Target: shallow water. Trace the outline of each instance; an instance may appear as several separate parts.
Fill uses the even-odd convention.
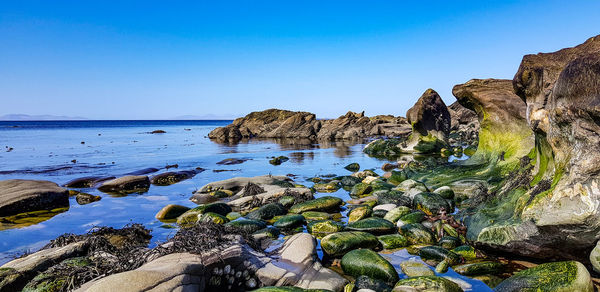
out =
[[[166,204],[179,204],[191,207],[196,205],[188,200],[193,191],[210,182],[238,176],[277,175],[293,174],[297,183],[311,186],[307,179],[318,175],[335,174],[340,175],[351,174],[342,167],[352,162],[358,162],[362,169],[372,168],[382,175],[380,168],[384,161],[369,157],[361,151],[365,144],[343,142],[320,144],[313,144],[309,142],[269,141],[254,140],[233,145],[221,144],[210,141],[206,136],[215,127],[226,125],[231,121],[130,121],[6,122],[0,121],[0,179],[40,179],[53,181],[61,185],[72,179],[87,176],[119,176],[129,172],[151,167],[160,168],[158,173],[166,171],[164,166],[178,164],[177,170],[189,170],[199,167],[207,169],[191,179],[169,186],[151,186],[147,193],[118,197],[105,194],[95,189],[82,189],[81,191],[101,196],[100,201],[85,205],[79,205],[72,196],[69,210],[40,223],[21,228],[4,229],[0,227],[0,264],[23,252],[34,251],[63,233],[82,234],[96,226],[109,226],[119,228],[129,223],[142,223],[153,232],[152,246],[175,233],[176,229],[164,228],[164,224],[153,217]],[[280,155],[291,157],[289,161],[276,167],[268,163],[270,157]],[[225,158],[241,158],[250,160],[238,165],[216,165]],[[333,193],[316,193],[316,197],[328,195],[338,196],[346,201],[350,199],[348,191],[340,190]],[[480,281],[472,280],[450,272],[449,276],[462,278],[475,288],[486,287]],[[163,134],[149,134],[158,129],[167,131]],[[228,170],[219,173],[213,170]]]

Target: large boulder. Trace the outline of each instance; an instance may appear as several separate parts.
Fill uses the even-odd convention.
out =
[[[567,291],[590,292],[594,291],[594,287],[589,273],[581,263],[572,261],[560,262],[547,263],[528,269],[519,272],[505,280],[495,287],[494,291],[499,292],[536,291]]]
[[[0,181],[0,217],[9,216],[32,211],[45,210],[69,206],[69,199],[67,190],[50,181],[32,180],[25,180],[15,179],[13,180],[6,180]]]
[[[444,102],[436,91],[428,88],[418,100],[413,107],[408,110],[406,114],[407,118],[413,129],[411,136],[407,144],[406,150],[412,150],[416,152],[432,152],[439,151],[446,143],[450,132],[451,122],[450,114]]]

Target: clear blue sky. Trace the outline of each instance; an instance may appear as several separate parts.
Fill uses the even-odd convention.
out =
[[[406,111],[427,88],[436,89],[448,104],[455,100],[451,93],[452,86],[474,78],[512,78],[524,54],[551,51],[578,44],[600,33],[600,1],[415,1],[411,4],[405,1],[163,1],[24,1],[4,1],[0,7],[0,115],[12,113],[82,116],[97,119],[157,119],[188,115],[239,115],[272,107],[313,112],[319,117],[337,117],[349,110],[358,111],[365,110],[368,115],[383,114],[405,115]]]

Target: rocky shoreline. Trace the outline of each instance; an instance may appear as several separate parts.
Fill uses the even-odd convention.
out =
[[[436,91],[428,88],[403,118],[390,116],[365,117],[364,113],[350,113],[333,120],[318,120],[314,114],[273,109],[250,114],[208,134],[215,142],[232,143],[245,139],[306,139],[317,142],[353,139],[375,139],[363,149],[369,155],[386,159],[381,176],[373,169],[363,169],[355,163],[340,169],[341,174],[312,177],[312,185],[300,185],[289,176],[239,177],[210,183],[198,189],[189,200],[199,205],[195,209],[169,203],[155,215],[157,219],[180,228],[172,238],[152,249],[148,248],[151,233],[139,224],[118,229],[98,228],[85,235],[63,235],[40,250],[0,266],[0,291],[424,291],[470,291],[472,286],[454,274],[481,281],[496,291],[595,291],[596,281],[591,277],[600,273],[600,176],[600,35],[578,46],[554,52],[525,56],[513,80],[473,79],[452,89],[457,102],[447,107]],[[63,188],[51,182],[24,180],[0,181],[0,214],[2,222],[10,222],[21,213],[68,208],[68,195],[81,195],[81,201],[91,202],[95,199],[77,191],[80,187],[94,187],[103,192],[119,195],[145,192],[153,185],[170,185],[191,178],[203,168],[154,174],[138,173],[115,178],[86,177],[67,183]],[[349,201],[326,194],[342,189],[350,194]],[[271,164],[284,163],[288,157],[273,157]],[[448,157],[464,155],[469,159],[449,162]],[[522,256],[537,264],[513,260]]]

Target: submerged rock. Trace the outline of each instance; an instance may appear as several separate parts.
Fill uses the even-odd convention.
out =
[[[346,229],[352,231],[361,231],[368,232],[374,234],[385,234],[390,233],[396,231],[396,226],[391,222],[387,220],[380,218],[372,217],[353,222],[347,225]]]
[[[160,186],[168,186],[193,177],[197,174],[195,171],[178,171],[176,172],[167,172],[156,175],[152,177],[151,182],[152,184]]]
[[[338,208],[344,202],[340,198],[328,196],[323,197],[301,203],[293,205],[289,210],[290,213],[301,213],[309,211],[325,211],[334,210]]]
[[[494,291],[501,292],[534,291],[573,291],[590,292],[594,291],[592,281],[588,271],[581,263],[574,261],[560,262],[547,263],[528,269],[522,271],[503,281],[495,287]]]
[[[338,257],[342,256],[348,252],[360,248],[365,248],[370,249],[378,247],[380,243],[374,235],[365,232],[351,231],[344,231],[331,234],[324,237],[321,241],[321,247],[325,253],[333,257]]]
[[[32,211],[45,210],[69,206],[69,198],[68,191],[52,182],[37,180],[23,180],[15,179],[13,180],[6,180],[0,181],[0,217],[8,216]]]
[[[140,193],[148,191],[150,184],[150,179],[146,176],[126,176],[104,182],[98,189],[103,192],[113,194],[121,194]]]
[[[399,280],[397,271],[395,269],[387,260],[377,253],[368,249],[357,249],[349,252],[344,255],[341,261],[341,266],[345,274],[357,277],[362,275],[381,280],[388,283],[393,283]]]
[[[321,236],[342,231],[344,229],[344,225],[342,223],[331,220],[319,220],[308,223],[307,228],[308,232],[316,236]]]
[[[397,282],[394,289],[398,291],[428,291],[451,292],[462,292],[463,290],[459,285],[450,280],[441,277],[433,276],[420,276],[401,280]]]
[[[404,261],[400,263],[401,268],[404,274],[405,274],[409,277],[430,276],[434,276],[435,274],[433,270],[432,270],[426,265],[420,262],[418,262],[414,260],[407,260],[409,261]]]
[[[93,176],[89,176],[87,177],[83,177],[71,180],[63,185],[64,187],[73,188],[91,188],[104,181],[113,179],[116,177],[107,177]]]

